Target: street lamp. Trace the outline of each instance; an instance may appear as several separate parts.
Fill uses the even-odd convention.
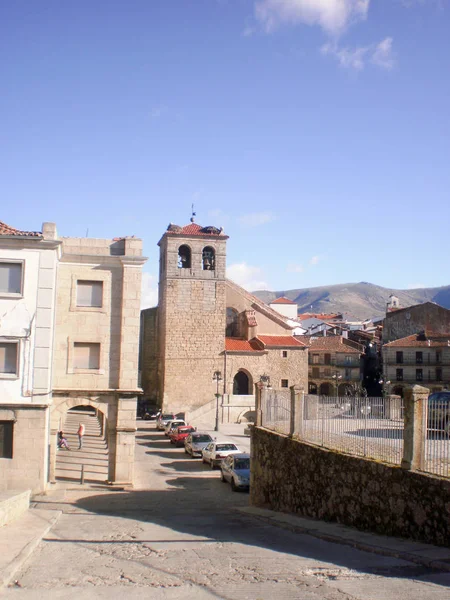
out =
[[[336,397],[340,396],[339,395],[338,390],[339,380],[343,379],[341,374],[339,374],[339,371],[336,371],[334,375],[332,375],[332,377],[336,382]]]
[[[382,386],[382,394],[384,398],[388,390],[386,386],[390,385],[391,383],[391,381],[384,377],[382,377],[379,381],[378,383]]]
[[[264,374],[260,376],[260,382],[265,385],[269,388],[271,387],[270,382],[270,376],[266,374]]]
[[[216,381],[216,409],[215,424],[214,431],[218,431],[219,429],[219,399],[220,395],[219,390],[219,382],[222,381],[222,376],[221,371],[218,370],[214,372],[213,377],[213,381]]]

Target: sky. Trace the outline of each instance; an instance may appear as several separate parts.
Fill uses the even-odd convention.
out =
[[[258,289],[282,290],[363,281],[396,289],[449,285],[450,140],[450,0],[107,0],[17,0],[0,3],[0,166],[0,220],[22,230],[40,230],[43,220],[56,222],[60,236],[116,237],[131,234],[144,239],[144,307],[156,304],[159,241],[169,223],[188,224],[193,203],[198,224],[223,226],[228,239],[228,276],[251,291]]]

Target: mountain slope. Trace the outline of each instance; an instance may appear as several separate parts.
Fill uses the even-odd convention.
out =
[[[385,314],[387,301],[391,293],[397,296],[402,307],[409,306],[427,301],[431,301],[450,309],[450,285],[437,288],[428,288],[408,290],[398,290],[386,288],[365,282],[361,282],[309,288],[278,291],[256,291],[252,293],[268,304],[279,297],[284,296],[297,303],[300,312],[329,313],[345,313],[348,318],[354,317],[359,318],[379,318]]]

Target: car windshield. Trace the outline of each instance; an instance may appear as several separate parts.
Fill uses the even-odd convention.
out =
[[[235,464],[234,468],[237,470],[246,470],[250,469],[250,459],[248,458],[240,458],[235,460]]]
[[[162,420],[169,420],[173,419],[173,414],[163,414],[161,417]]]
[[[192,437],[192,441],[195,443],[210,442],[212,438],[207,434],[203,435],[197,435]]]
[[[233,444],[229,443],[231,444],[217,444],[216,449],[216,450],[225,451],[230,451],[237,450],[237,446]]]

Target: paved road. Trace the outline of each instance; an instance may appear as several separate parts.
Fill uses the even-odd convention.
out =
[[[56,493],[44,506],[63,510],[64,514],[18,577],[17,587],[6,590],[6,595],[18,598],[122,598],[182,599],[266,600],[277,594],[287,600],[379,600],[394,599],[449,600],[450,574],[430,572],[409,562],[367,553],[282,529],[256,520],[235,510],[248,504],[248,494],[232,492],[229,485],[221,483],[218,471],[212,471],[198,460],[187,457],[182,450],[173,448],[161,433],[157,433],[151,423],[138,421],[136,459],[137,488],[129,493],[97,489],[83,490],[74,486],[59,497]],[[232,439],[240,440],[238,432]]]

